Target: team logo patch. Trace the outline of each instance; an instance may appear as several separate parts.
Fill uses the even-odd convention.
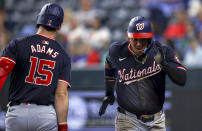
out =
[[[52,22],[52,20],[48,20],[47,25],[51,26]]]
[[[47,41],[43,40],[42,43],[48,45],[50,43]]]
[[[136,26],[137,30],[139,31],[144,29],[144,23],[137,23]]]
[[[128,57],[123,57],[125,58],[119,58],[119,61],[122,61],[126,59]]]

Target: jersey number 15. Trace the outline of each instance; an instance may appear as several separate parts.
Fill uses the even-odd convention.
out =
[[[44,66],[47,66],[49,68],[54,69],[55,65],[55,61],[48,60],[44,59],[39,59],[36,57],[31,56],[30,59],[31,64],[28,76],[26,76],[25,82],[34,84],[38,85],[42,85],[46,86],[50,85],[52,80],[53,74],[51,70],[48,70],[44,69]],[[43,77],[38,77],[34,78],[36,70],[37,70],[38,75],[41,75],[47,77],[44,79],[41,78]]]

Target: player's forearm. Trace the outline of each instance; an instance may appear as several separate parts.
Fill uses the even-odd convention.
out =
[[[183,67],[180,68],[179,66],[179,68],[174,66],[171,66],[173,65],[168,63],[167,67],[165,69],[170,79],[174,82],[179,85],[184,86],[186,82],[186,69]]]
[[[105,91],[106,91],[105,95],[108,96],[115,94],[114,93],[114,88],[116,80],[116,79],[111,77],[110,79],[110,77],[106,77],[105,80]]]
[[[57,115],[58,123],[60,123],[67,122],[68,108],[68,92],[64,93],[56,93],[55,96],[55,108]]]
[[[116,70],[110,67],[107,61],[106,60],[105,67],[105,91],[106,91],[105,95],[108,96],[113,95],[114,91],[114,88],[116,80]]]

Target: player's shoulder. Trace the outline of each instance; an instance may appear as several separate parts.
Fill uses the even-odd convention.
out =
[[[115,42],[110,45],[109,50],[111,53],[116,53],[117,52],[118,53],[119,52],[124,48],[128,46],[128,41],[117,41],[119,42]]]
[[[67,59],[69,62],[70,58],[70,57],[68,53],[61,47],[61,50],[65,59]]]
[[[173,48],[169,47],[171,46],[166,45],[162,45],[163,50],[168,53],[173,53],[174,52]]]
[[[64,47],[61,46],[59,42],[55,41],[55,44],[53,45],[57,46],[58,51],[60,52],[61,56],[62,59],[69,62],[71,58],[67,51],[65,51]]]
[[[166,56],[173,56],[175,53],[174,49],[168,45],[163,44],[161,43],[162,48],[164,53],[165,53]]]
[[[53,42],[55,42],[54,45],[55,46],[57,47],[64,56],[66,58],[70,58],[69,54],[68,54],[66,50],[65,52],[65,48],[61,46],[61,44],[59,42],[55,41]]]
[[[63,50],[62,51],[63,53],[62,54],[60,58],[61,58],[62,62],[62,63],[66,65],[71,64],[71,58],[68,53]]]
[[[36,35],[27,35],[29,36],[25,36],[16,38],[17,41],[24,41],[30,39],[34,39],[32,38],[36,37]]]
[[[169,46],[165,44],[160,42],[160,43],[162,47],[163,51],[168,52],[173,52],[173,48],[172,48]],[[152,46],[156,46],[155,41],[153,41]]]
[[[12,40],[12,42],[15,42],[15,44],[24,44],[22,43],[27,44],[27,41],[31,40],[32,38],[33,40],[34,35],[30,35],[28,36],[18,37]]]
[[[26,36],[22,37],[18,37],[14,38],[9,42],[8,46],[11,47],[17,47],[18,45],[22,45],[24,42],[26,44],[27,43],[27,39],[31,38],[29,37],[31,36]]]

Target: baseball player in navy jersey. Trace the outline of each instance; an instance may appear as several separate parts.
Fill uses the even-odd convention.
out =
[[[166,46],[162,46],[158,41],[153,41],[152,38],[153,34],[151,24],[147,19],[141,16],[137,16],[132,19],[131,20],[128,27],[127,34],[128,40],[123,42],[115,42],[110,46],[108,55],[106,59],[105,70],[105,75],[106,95],[104,98],[104,100],[99,112],[100,117],[104,113],[108,104],[113,104],[115,99],[114,96],[114,86],[116,82],[116,89],[118,106],[115,124],[116,131],[165,131],[165,115],[162,109],[164,103],[165,97],[165,79],[167,74],[172,81],[177,84],[182,86],[185,85],[186,79],[186,69],[180,62],[175,55],[172,49]]]
[[[49,3],[44,5],[41,11],[37,17],[37,26],[38,30],[36,34],[22,38],[18,39],[12,40],[4,50],[0,60],[0,83],[4,82],[5,79],[10,72],[11,74],[11,78],[10,83],[8,100],[9,100],[7,113],[6,116],[6,131],[67,131],[68,96],[68,87],[70,87],[69,80],[70,82],[70,72],[71,66],[69,57],[61,47],[55,40],[56,33],[60,28],[63,21],[64,14],[63,10],[58,4]]]

